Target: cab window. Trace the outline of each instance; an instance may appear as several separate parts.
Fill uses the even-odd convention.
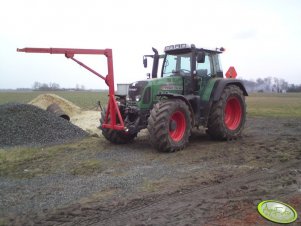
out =
[[[206,55],[205,58],[205,62],[203,63],[197,63],[196,68],[197,76],[211,76],[212,74],[211,68],[211,64],[209,55]]]
[[[180,75],[185,74],[190,74],[191,68],[191,58],[192,54],[190,53],[182,54],[169,54],[166,56],[165,61],[163,67],[163,74],[162,72],[163,77],[180,74]]]

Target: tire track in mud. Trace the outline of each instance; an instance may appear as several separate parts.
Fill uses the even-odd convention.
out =
[[[261,200],[272,198],[285,198],[288,194],[301,196],[301,190],[296,180],[301,177],[301,161],[296,160],[270,168],[262,172],[257,171],[249,175],[240,175],[226,182],[182,192],[175,194],[171,194],[166,197],[159,200],[147,200],[141,199],[134,202],[130,202],[123,207],[107,210],[101,214],[93,218],[77,221],[76,224],[81,225],[175,225],[206,224],[211,225],[215,225],[214,221],[235,217],[242,211],[247,212],[255,212],[258,217],[257,221],[265,223],[259,216],[256,211],[257,204]]]

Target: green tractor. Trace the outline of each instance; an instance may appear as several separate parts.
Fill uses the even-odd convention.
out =
[[[117,101],[122,118],[124,120],[125,130],[116,130],[108,128],[100,127],[105,138],[111,142],[117,144],[123,144],[131,142],[136,137],[140,130],[147,128],[149,132],[150,142],[157,150],[164,152],[174,152],[182,149],[188,144],[192,128],[201,126],[207,128],[207,132],[212,138],[222,140],[235,139],[241,135],[246,119],[246,111],[245,96],[248,95],[242,81],[232,78],[222,78],[224,77],[219,60],[219,54],[223,53],[223,48],[212,50],[197,48],[193,45],[183,44],[165,46],[164,55],[159,55],[157,50],[153,48],[154,55],[145,55],[143,61],[145,67],[147,64],[147,58],[152,56],[153,60],[152,73],[147,80],[139,81],[130,84],[127,95],[117,95]],[[158,79],[157,72],[160,59],[163,59],[161,75]],[[105,117],[105,110],[102,113],[101,125]]]

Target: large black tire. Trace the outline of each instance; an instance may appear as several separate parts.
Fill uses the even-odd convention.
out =
[[[148,120],[148,129],[150,136],[150,141],[153,146],[159,151],[164,152],[172,152],[180,150],[184,148],[188,144],[191,131],[191,115],[190,111],[188,107],[183,101],[176,99],[170,99],[159,102],[155,105],[151,111],[150,116]]]
[[[238,138],[241,134],[245,124],[246,116],[246,107],[245,98],[242,91],[238,86],[234,85],[228,85],[224,90],[219,100],[213,103],[210,114],[207,126],[208,126],[207,132],[212,138],[222,140],[229,140]]]
[[[131,134],[128,133],[124,131],[110,129],[106,128],[102,128],[102,125],[104,121],[106,113],[106,112],[105,108],[101,113],[100,126],[100,128],[104,137],[109,141],[112,143],[117,144],[124,144],[132,142],[137,135],[137,133]]]

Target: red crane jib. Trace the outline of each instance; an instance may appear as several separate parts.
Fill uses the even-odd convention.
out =
[[[103,128],[118,130],[126,130],[124,123],[115,98],[114,83],[113,64],[112,49],[84,49],[62,48],[25,48],[21,49],[17,49],[17,52],[36,53],[62,54],[67,58],[71,59],[86,69],[99,77],[105,81],[109,88],[109,100],[107,105],[107,109],[104,122],[102,125]],[[73,57],[77,54],[96,55],[102,55],[106,56],[107,60],[108,72],[107,76],[102,76],[102,75]]]

